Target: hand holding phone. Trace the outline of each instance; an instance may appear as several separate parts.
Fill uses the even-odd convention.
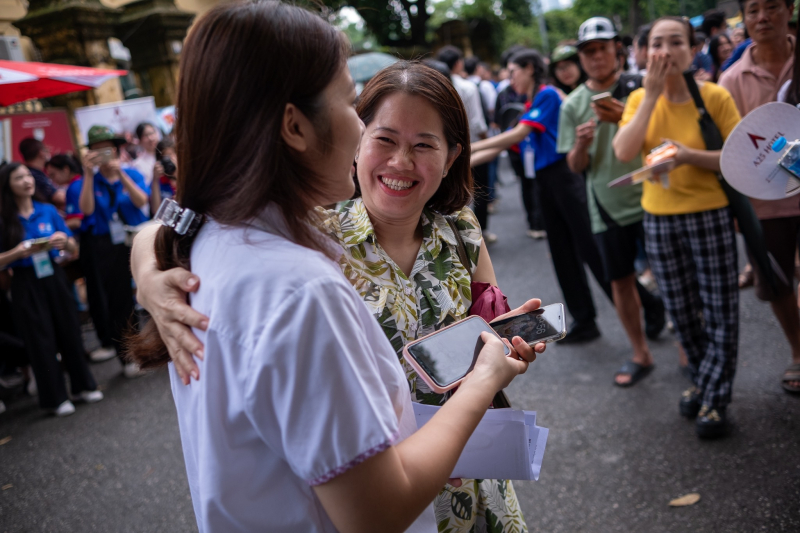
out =
[[[503,357],[510,355],[511,351],[485,320],[477,316],[472,316],[405,345],[403,352],[404,357],[433,391],[441,394],[458,386],[467,374],[473,370],[486,343],[484,337],[497,340],[487,349],[498,351],[502,342]],[[484,363],[492,366],[491,359],[481,363],[482,372],[486,370]]]
[[[531,348],[538,343],[545,343],[557,341],[563,339],[566,334],[566,326],[564,305],[559,303],[546,306],[531,312],[521,314],[494,322],[490,325],[499,336],[510,341],[516,336],[520,336]]]
[[[621,120],[624,110],[624,104],[618,100],[612,97],[611,93],[606,92],[592,97],[592,107],[598,119],[602,122],[606,122],[616,124]]]
[[[610,99],[612,98],[612,93],[610,92],[602,92],[591,97],[591,101],[592,103],[596,103],[603,100]]]

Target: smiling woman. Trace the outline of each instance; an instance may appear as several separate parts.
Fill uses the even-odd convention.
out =
[[[450,82],[441,74],[419,63],[400,62],[379,72],[367,85],[358,100],[357,110],[366,127],[366,132],[357,156],[357,174],[360,191],[381,191],[396,198],[407,198],[405,205],[414,204],[413,213],[407,213],[418,221],[424,206],[444,214],[450,214],[471,202],[473,184],[469,166],[470,150],[469,128],[466,113],[462,105],[452,105],[460,98]],[[367,204],[381,201],[380,195],[364,194]]]
[[[350,284],[349,291],[369,313],[365,323],[363,317],[351,317],[342,309],[337,309],[337,340],[360,336],[351,330],[355,322],[382,335],[359,347],[365,353],[386,356],[385,345],[403,382],[399,388],[416,401],[442,406],[440,414],[463,405],[464,383],[453,396],[436,395],[406,366],[404,379],[398,359],[405,343],[466,318],[472,302],[471,281],[497,285],[474,213],[466,206],[471,194],[468,127],[464,107],[448,79],[418,62],[401,62],[380,72],[365,88],[357,107],[367,126],[359,148],[357,176],[362,196],[341,203],[337,210],[316,209],[326,231],[342,245],[339,266]],[[294,362],[300,352],[305,359],[319,352],[321,359],[302,366],[303,382],[317,374],[319,378],[309,399],[294,396],[291,412],[304,412],[303,421],[292,419],[290,425],[307,428],[301,448],[307,448],[308,432],[318,433],[312,421],[325,419],[345,421],[383,405],[381,387],[396,387],[395,376],[379,375],[380,387],[364,391],[362,374],[373,362],[359,360],[349,377],[325,370],[355,356],[316,334],[301,337],[318,349],[304,348],[291,331],[308,331],[315,325],[294,306],[280,305],[297,322],[281,326],[282,335],[294,343],[290,351],[278,351],[280,360]],[[154,277],[145,258],[153,252],[139,234],[134,251],[136,276],[143,305],[154,313],[154,323],[172,339],[177,372],[191,371],[197,380],[198,366],[207,368],[200,384],[223,379],[225,371],[211,364],[210,333],[202,334],[204,318],[186,306],[185,290],[197,291],[191,303],[203,313],[212,311],[199,304],[199,283],[178,285],[168,271],[163,277]],[[512,484],[504,480],[464,480],[442,488],[443,479],[434,502],[439,529],[457,532],[481,531],[488,522],[497,531],[527,531]],[[434,496],[408,474],[386,475],[372,465],[354,476],[350,471],[314,489],[328,512],[332,509],[349,520],[364,519],[367,507],[374,522],[364,521],[365,531],[389,531],[384,525],[404,493]],[[440,433],[424,437],[430,423],[402,444],[430,461],[425,468],[430,472],[452,472],[452,466],[442,462],[442,452],[460,444],[455,434]],[[269,259],[237,262],[237,271],[250,264],[263,285],[249,287],[246,293],[260,299],[275,291],[277,274],[307,277],[302,267],[271,254]],[[346,177],[352,191],[352,176],[341,169],[352,164],[355,145],[349,153],[341,147],[342,135],[333,135],[334,148],[326,158],[310,158],[328,171],[338,188],[326,197],[334,200],[349,189],[339,181]],[[203,345],[177,321],[192,319],[208,351],[205,364],[196,365],[189,353],[199,353]],[[512,342],[518,356],[530,363],[546,346],[537,343],[535,351],[517,336]],[[347,488],[370,497],[354,508],[346,502]],[[212,271],[195,268],[207,291],[209,283],[219,283]],[[532,299],[511,314],[533,311],[541,302]],[[481,414],[498,388],[480,388],[492,396],[479,406]],[[348,430],[325,432],[325,438],[347,434]],[[335,401],[321,399],[321,390],[335,396]],[[330,125],[339,134],[338,119],[331,117]],[[172,274],[178,277],[190,274],[175,268]],[[281,394],[274,394],[266,403],[271,405]],[[458,432],[469,426],[450,424]],[[341,104],[342,110],[354,111],[352,105]],[[181,396],[196,385],[175,392]],[[465,386],[475,383],[474,371]],[[308,415],[301,405],[309,401]],[[457,236],[445,215],[455,224]],[[382,453],[369,461],[381,461]],[[459,254],[459,239],[465,253]]]
[[[169,361],[160,331],[169,342],[176,360],[170,371],[193,502],[200,531],[397,531],[436,532],[431,504],[494,395],[536,358],[532,349],[520,339],[514,339],[519,358],[505,357],[502,343],[488,338],[471,375],[433,419],[417,431],[408,386],[394,347],[333,260],[339,250],[319,232],[321,218],[335,215],[312,207],[342,201],[353,195],[353,160],[364,129],[354,107],[355,90],[346,65],[347,43],[343,35],[314,14],[279,1],[224,3],[197,20],[182,52],[178,107],[178,201],[206,221],[197,231],[180,234],[165,226],[158,230],[153,261],[153,233],[146,230],[136,237],[133,255],[140,302],[154,315],[132,351],[139,361],[155,366]],[[383,151],[393,142],[402,148],[368,175],[393,194],[404,182],[432,184],[431,168],[440,177],[453,162],[447,141],[437,162],[415,168],[417,157],[435,151],[436,139],[447,139],[441,124],[427,123],[412,133],[401,123],[387,122],[375,145]],[[185,341],[201,360],[192,387],[181,386]],[[172,336],[174,317],[160,311],[174,308],[197,329]],[[369,265],[373,272],[396,272],[389,247],[383,262]],[[403,244],[425,237],[420,214]],[[359,252],[366,239],[354,231],[341,240]],[[174,298],[176,286],[193,292],[189,309],[185,297]],[[410,205],[417,207],[418,185],[405,192]],[[438,238],[431,242],[442,260],[449,257]],[[452,322],[452,307],[433,297]],[[403,272],[402,295],[414,292]],[[440,295],[424,284],[414,294]],[[176,266],[192,267],[195,279]],[[457,97],[449,105],[463,114]]]

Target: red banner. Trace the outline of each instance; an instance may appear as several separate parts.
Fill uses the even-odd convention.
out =
[[[42,141],[49,149],[52,155],[60,153],[70,153],[77,154],[77,150],[66,110],[49,110],[44,112],[0,115],[0,159],[17,161],[21,162],[22,158],[19,152],[19,144],[24,138],[32,137]]]

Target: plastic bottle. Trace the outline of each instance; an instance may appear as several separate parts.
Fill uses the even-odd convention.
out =
[[[779,137],[772,145],[772,150],[777,153],[783,152],[778,160],[778,164],[790,172],[796,177],[800,178],[800,141],[796,140],[788,143],[784,137]]]

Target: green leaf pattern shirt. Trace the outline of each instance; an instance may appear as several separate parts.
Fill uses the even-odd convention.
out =
[[[344,248],[340,263],[344,274],[373,313],[397,353],[410,385],[412,401],[435,405],[443,404],[449,395],[434,394],[402,356],[403,345],[466,317],[471,303],[471,274],[476,269],[481,243],[481,229],[473,212],[467,207],[456,214],[456,224],[465,245],[470,265],[463,265],[458,256],[457,241],[445,217],[426,208],[421,217],[423,240],[410,276],[406,276],[377,242],[375,232],[362,198],[340,203],[336,210],[324,213],[325,228]],[[434,505],[440,533],[523,533],[527,528],[512,483],[505,480],[464,480],[462,487],[457,488],[447,485],[435,500]]]

